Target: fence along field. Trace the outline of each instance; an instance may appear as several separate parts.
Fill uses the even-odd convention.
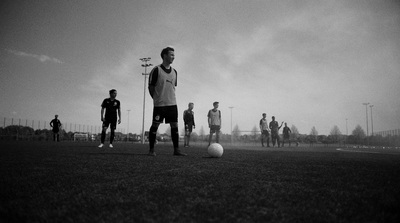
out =
[[[22,119],[6,118],[2,118],[2,123],[0,127],[0,139],[23,140],[52,140],[52,129],[50,125],[50,121]],[[73,140],[77,138],[81,140],[86,138],[89,140],[94,140],[92,136],[97,135],[101,133],[102,129],[101,125],[93,126],[95,125],[88,125],[73,123],[63,122],[61,121],[62,125],[60,131],[60,138],[66,140]],[[121,133],[125,132],[125,128],[116,128],[117,138],[121,135]]]
[[[314,146],[314,144],[335,145],[356,145],[371,146],[400,147],[400,129],[393,130],[381,131],[375,132],[373,136],[370,136],[359,139],[352,135],[340,135],[336,141],[329,140],[329,136],[323,135],[314,136],[305,134],[291,135],[292,143],[301,143]],[[50,120],[46,121],[12,118],[1,118],[2,122],[0,125],[0,140],[32,140],[47,141],[52,139],[52,132],[49,124]],[[60,140],[86,141],[98,141],[101,133],[101,125],[88,125],[66,122],[62,122],[62,126],[60,132]],[[239,137],[234,131],[232,136],[229,134],[221,134],[220,140],[224,143],[243,144],[252,144],[256,146],[260,144],[260,133],[257,131],[239,131]],[[117,128],[115,138],[116,141],[137,141],[140,135],[130,133],[128,139],[125,128]],[[207,141],[208,135],[199,135],[194,132],[191,137],[191,141],[195,142],[200,142]],[[160,138],[165,138],[165,134],[161,134]],[[108,131],[107,139],[110,136]],[[182,138],[185,133],[181,133]]]

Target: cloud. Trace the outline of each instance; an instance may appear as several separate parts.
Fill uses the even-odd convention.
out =
[[[37,59],[41,62],[43,63],[49,61],[55,63],[61,64],[64,63],[60,60],[56,58],[52,58],[46,55],[41,55],[26,53],[21,51],[11,50],[6,50],[6,51],[15,55],[25,57],[31,57]]]

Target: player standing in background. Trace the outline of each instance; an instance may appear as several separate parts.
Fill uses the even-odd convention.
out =
[[[184,143],[184,147],[190,147],[189,144],[190,140],[190,136],[192,132],[192,130],[195,128],[194,115],[193,109],[195,104],[190,102],[188,105],[188,109],[184,111],[183,117],[185,128],[185,134]]]
[[[156,156],[154,149],[154,145],[156,140],[156,136],[159,125],[165,121],[166,124],[169,123],[171,128],[171,134],[174,150],[173,155],[180,156],[185,156],[188,154],[182,153],[179,149],[178,115],[178,110],[176,101],[175,88],[177,85],[177,71],[171,67],[171,65],[175,58],[174,49],[170,47],[162,49],[161,56],[163,63],[154,67],[150,73],[149,78],[149,92],[153,100],[153,105],[154,103],[152,124],[149,131],[149,156]]]
[[[269,132],[268,123],[266,117],[266,113],[263,113],[262,115],[262,119],[260,121],[259,125],[261,133],[261,143],[263,148],[264,146],[264,138],[268,139],[267,140],[267,147],[271,147],[269,145]]]
[[[291,131],[289,127],[287,127],[287,123],[285,121],[285,125],[283,129],[283,134],[282,147],[284,147],[284,144],[285,140],[288,140],[289,144],[289,148],[291,146],[290,137],[290,135]]]
[[[277,144],[279,148],[280,147],[280,143],[279,130],[282,126],[283,125],[283,121],[279,127],[279,125],[277,121],[275,121],[275,117],[273,116],[272,115],[272,120],[269,124],[269,128],[271,129],[271,133],[272,143],[274,147],[277,140]]]
[[[58,120],[58,115],[55,115],[55,117],[50,123],[51,128],[52,126],[53,136],[53,140],[59,142],[59,132],[60,128],[62,125],[59,119]]]
[[[101,105],[101,121],[103,122],[102,127],[101,140],[101,144],[97,147],[102,148],[104,145],[106,134],[107,129],[110,125],[111,134],[110,135],[110,142],[109,147],[113,148],[112,144],[114,139],[116,126],[117,124],[117,120],[118,118],[118,124],[122,123],[121,122],[121,108],[120,101],[116,99],[117,93],[118,92],[114,89],[113,89],[109,91],[109,93],[110,97],[103,100],[102,104]],[[118,113],[118,117],[117,118],[117,113]],[[104,116],[104,112],[105,110],[105,114]]]
[[[213,132],[214,133],[216,133],[216,143],[219,143],[219,138],[221,126],[221,112],[222,111],[218,110],[219,104],[219,102],[214,102],[213,105],[214,108],[210,110],[209,111],[207,117],[208,115],[208,122],[210,130],[209,141],[208,147],[209,146],[210,146],[212,139]]]

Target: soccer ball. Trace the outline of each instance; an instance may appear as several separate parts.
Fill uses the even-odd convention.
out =
[[[212,157],[218,158],[222,156],[223,152],[223,147],[218,143],[215,143],[211,144],[208,148],[208,154]]]

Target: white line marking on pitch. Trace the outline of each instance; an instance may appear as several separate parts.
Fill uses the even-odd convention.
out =
[[[376,152],[368,151],[352,150],[346,150],[339,148],[335,149],[338,151],[349,152],[361,153],[365,153],[380,154],[387,154],[396,155],[400,155],[400,154],[396,153],[388,153]]]

